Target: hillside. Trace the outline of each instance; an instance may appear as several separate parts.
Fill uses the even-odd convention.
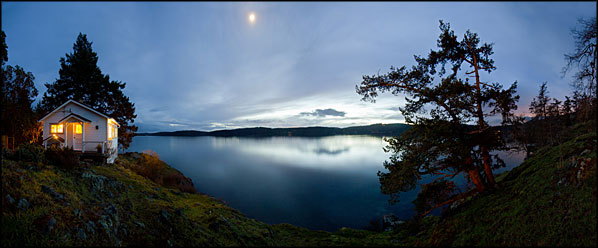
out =
[[[588,132],[587,125],[574,127],[568,134],[569,140],[557,146],[541,149],[518,167],[497,176],[500,188],[492,194],[474,196],[444,212],[442,217],[434,216],[410,220],[400,225],[394,231],[376,232],[343,228],[336,232],[314,231],[286,224],[270,225],[248,217],[213,197],[196,193],[189,179],[154,156],[136,153],[122,154],[114,165],[96,165],[83,162],[82,166],[70,169],[41,162],[2,160],[2,246],[195,246],[451,246],[475,245],[480,246],[597,246],[596,132]]]
[[[208,132],[204,131],[188,130],[168,132],[144,133],[138,133],[137,136],[215,136],[224,137],[237,136],[241,137],[245,136],[254,137],[285,136],[316,137],[338,135],[362,135],[385,136],[395,136],[400,134],[410,126],[408,124],[375,124],[364,126],[356,126],[344,128],[328,127],[308,127],[286,128],[269,128],[263,127],[247,128],[243,128],[228,130],[218,130]]]
[[[568,132],[569,140],[557,146],[540,149],[535,155],[523,162],[520,166],[497,177],[500,187],[498,191],[492,194],[476,197],[445,213],[443,217],[426,217],[421,222],[412,221],[403,225],[399,235],[402,244],[413,246],[460,246],[467,245],[490,246],[591,246],[596,247],[598,239],[597,228],[596,131],[587,132],[588,128],[596,123],[587,123],[583,125],[578,125]]]
[[[391,239],[387,234],[344,228],[335,233],[312,231],[287,224],[269,225],[248,217],[213,197],[197,193],[185,193],[192,190],[184,176],[156,158],[145,154],[131,153],[120,157],[116,164],[103,166],[84,163],[82,167],[68,169],[38,162],[3,160],[2,165],[2,246],[124,246],[128,245],[145,246],[343,246],[368,245],[390,245]],[[146,172],[139,168],[152,168]]]

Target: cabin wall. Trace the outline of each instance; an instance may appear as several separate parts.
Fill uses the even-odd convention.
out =
[[[50,132],[50,124],[56,123],[72,112],[88,119],[92,122],[84,124],[85,142],[95,141],[99,142],[107,140],[107,119],[73,103],[69,103],[59,110],[54,113],[43,121],[43,139],[45,139],[52,135]],[[85,145],[85,151],[95,151],[96,147],[98,143],[89,143]],[[66,125],[64,134],[56,134],[60,137],[64,138],[66,142],[70,145],[71,141],[66,139]],[[67,112],[62,112],[63,108]]]

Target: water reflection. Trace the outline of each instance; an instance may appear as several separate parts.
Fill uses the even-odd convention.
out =
[[[322,154],[333,155],[337,155],[343,152],[348,152],[350,148],[348,147],[346,147],[342,149],[330,150],[329,150],[325,148],[318,148],[312,151],[315,153],[319,155]]]
[[[288,223],[312,229],[334,231],[344,226],[356,228],[362,228],[373,218],[392,213],[405,220],[415,213],[412,202],[419,189],[401,194],[401,202],[395,205],[388,205],[388,196],[381,194],[379,182],[376,173],[380,170],[384,170],[383,163],[390,156],[382,150],[386,143],[381,137],[363,136],[334,136],[317,138],[295,137],[242,138],[236,137],[163,137],[139,136],[134,138],[129,151],[141,151],[149,149],[157,152],[162,159],[192,179],[198,191],[224,200],[232,207],[238,209],[248,216],[270,224],[281,223]],[[513,161],[506,159],[507,164]]]

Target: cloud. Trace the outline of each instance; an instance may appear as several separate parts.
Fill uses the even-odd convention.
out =
[[[326,109],[317,109],[311,112],[301,112],[300,115],[305,116],[314,116],[318,117],[333,116],[337,116],[344,117],[346,113],[342,111],[338,111],[334,109],[330,108]]]

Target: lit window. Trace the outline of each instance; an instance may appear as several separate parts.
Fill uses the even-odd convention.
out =
[[[63,124],[51,124],[51,133],[64,133],[64,128]]]
[[[75,133],[78,134],[82,134],[82,125],[80,124],[76,124],[75,127]]]

